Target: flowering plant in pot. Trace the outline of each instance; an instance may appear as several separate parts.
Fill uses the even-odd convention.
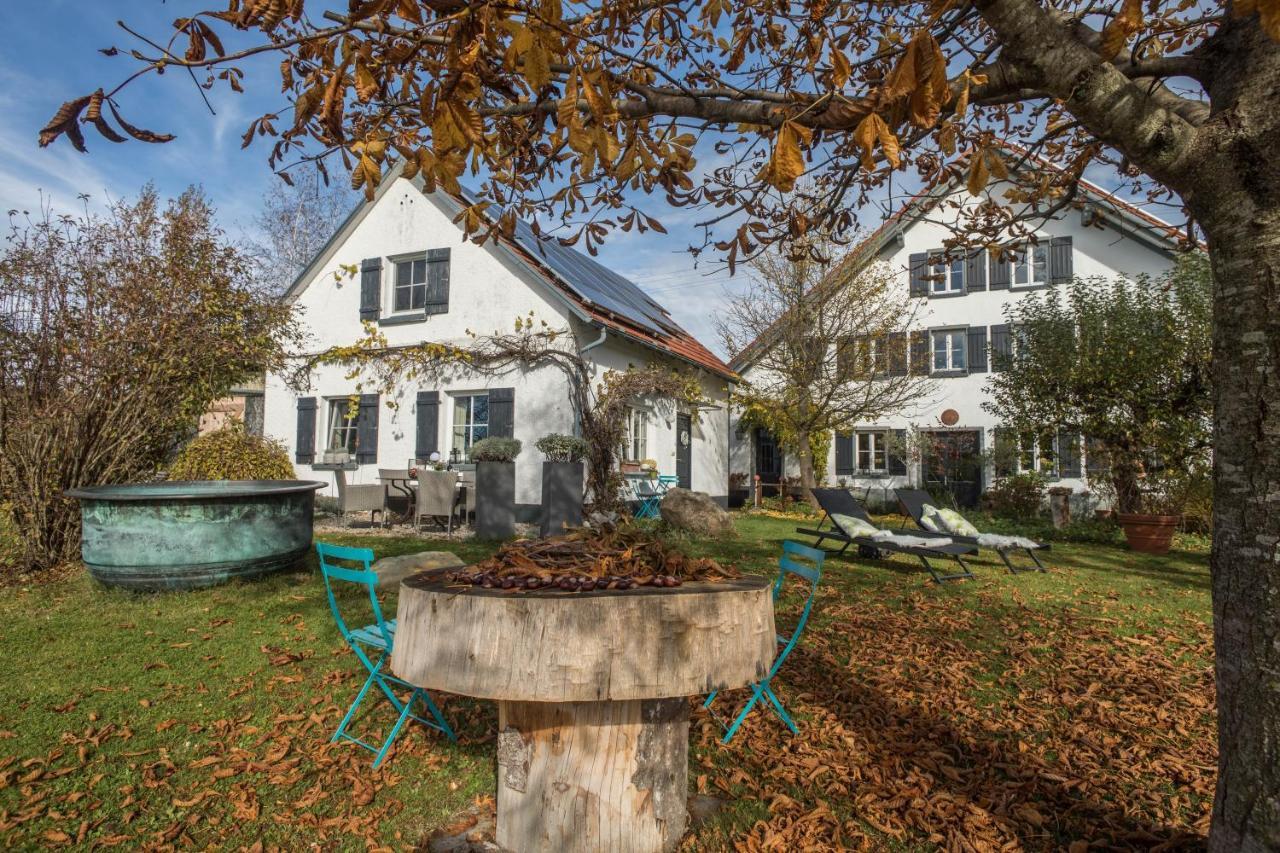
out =
[[[1207,464],[1210,448],[1210,277],[1205,258],[1189,253],[1170,272],[1155,280],[1082,280],[1027,296],[1005,311],[1008,321],[999,350],[993,338],[992,374],[984,407],[1016,431],[1056,431],[1055,465],[1085,472],[1091,490],[1109,503],[1132,548],[1155,553],[1167,551],[1189,493],[1178,482],[1184,474]]]

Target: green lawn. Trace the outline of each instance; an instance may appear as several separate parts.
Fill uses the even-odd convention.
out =
[[[878,849],[927,850],[967,841],[1050,850],[1078,840],[1132,847],[1195,842],[1205,825],[1215,763],[1207,556],[1202,549],[1149,558],[1115,546],[1054,544],[1051,573],[1010,576],[993,562],[977,561],[979,580],[938,587],[907,561],[829,560],[813,627],[780,679],[780,692],[802,727],[794,739],[768,715],[756,714],[730,748],[719,746],[713,721],[700,710],[694,716],[690,787],[727,801],[687,842],[691,849],[722,849],[752,841],[783,849],[865,843]],[[371,772],[367,752],[326,743],[358,684],[357,662],[339,641],[316,574],[303,573],[194,593],[138,596],[103,590],[84,577],[4,592],[0,616],[0,843],[7,847],[76,844],[239,846],[411,846],[493,793],[494,710],[491,704],[443,696],[443,708],[460,733],[457,746],[421,729],[407,729],[383,771]],[[734,541],[686,541],[690,551],[767,574],[794,520],[740,516]],[[420,540],[349,535],[338,541],[372,546],[380,556],[424,549]],[[472,560],[489,552],[485,544],[429,543]],[[393,717],[386,703],[364,723],[376,731]],[[796,610],[788,597],[780,621]]]

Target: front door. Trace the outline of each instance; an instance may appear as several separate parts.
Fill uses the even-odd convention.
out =
[[[777,486],[781,479],[783,471],[783,453],[774,436],[767,430],[758,426],[754,431],[755,447],[756,474],[759,475],[762,486],[770,488],[762,488],[762,494],[767,495],[777,494]]]
[[[940,500],[953,503],[960,508],[972,508],[978,506],[983,484],[983,468],[981,454],[981,433],[976,430],[948,430],[922,433],[921,480],[926,490]]]
[[[687,414],[678,414],[676,420],[676,472],[679,487],[686,489],[691,489],[691,444],[692,440],[691,423],[691,416]]]

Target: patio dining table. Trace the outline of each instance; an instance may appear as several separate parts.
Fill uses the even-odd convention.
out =
[[[393,490],[406,500],[406,508],[404,512],[397,515],[396,522],[402,524],[409,524],[413,522],[413,515],[416,504],[418,483],[416,474],[411,477],[409,471],[397,472],[393,475],[380,475],[379,480],[386,485],[389,490]],[[456,485],[456,494],[454,502],[454,511],[460,506],[465,507],[468,486],[473,485],[467,481],[460,479]]]

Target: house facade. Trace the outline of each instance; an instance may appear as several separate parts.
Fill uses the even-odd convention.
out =
[[[442,191],[426,193],[419,179],[407,180],[393,171],[383,180],[373,200],[361,203],[286,294],[299,310],[310,354],[356,343],[372,323],[392,347],[432,342],[463,349],[475,343],[472,336],[511,331],[518,318],[566,332],[568,344],[586,364],[592,389],[607,371],[658,365],[697,376],[706,403],[697,411],[683,410],[671,400],[639,400],[629,414],[625,459],[653,459],[661,473],[679,476],[682,485],[725,499],[728,467],[728,391],[735,374],[630,281],[580,253],[539,237],[522,222],[512,238],[491,239],[481,246],[465,240],[455,219],[465,202]],[[452,367],[444,378],[405,378],[389,393],[376,394],[368,381],[361,389],[345,367],[329,365],[312,370],[306,388],[292,388],[283,375],[266,376],[264,432],[287,445],[299,476],[326,481],[335,494],[337,470],[352,484],[379,482],[379,469],[409,469],[437,454],[444,462],[465,467],[473,443],[488,436],[511,436],[524,443],[516,465],[516,503],[521,517],[535,519],[541,495],[541,457],[533,443],[548,433],[580,434],[569,375],[558,366],[515,364],[501,373]]]
[[[928,374],[934,391],[910,410],[897,412],[834,437],[826,468],[828,484],[843,484],[874,505],[893,505],[893,488],[915,485],[950,492],[960,506],[972,506],[991,483],[1010,472],[1039,471],[1056,485],[1068,486],[1087,506],[1090,470],[1086,438],[1056,424],[1030,435],[1006,429],[982,408],[988,380],[1014,345],[1005,309],[1030,294],[1060,287],[1074,278],[1160,276],[1174,265],[1178,249],[1177,230],[1092,185],[1084,184],[1084,208],[1069,209],[1040,224],[1011,260],[992,257],[984,250],[948,254],[943,247],[969,211],[980,202],[961,185],[912,200],[851,253],[854,274],[872,263],[883,262],[896,274],[904,299],[918,300],[916,318],[905,340],[891,342],[885,370]],[[771,482],[798,475],[798,466],[765,430],[742,425],[734,414],[731,469]],[[759,368],[755,361],[770,343],[764,335],[729,361],[748,383]],[[986,193],[998,199],[1007,187],[993,182]]]

